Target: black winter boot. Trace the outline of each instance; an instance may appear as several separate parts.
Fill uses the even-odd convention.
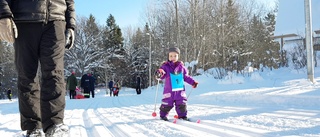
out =
[[[168,121],[168,118],[166,117],[160,117],[161,120]]]
[[[185,116],[181,117],[178,118],[186,121],[190,121],[190,119]]]
[[[43,131],[41,130],[43,129],[35,129],[33,130],[27,130],[27,132],[26,137],[45,137],[45,135]]]

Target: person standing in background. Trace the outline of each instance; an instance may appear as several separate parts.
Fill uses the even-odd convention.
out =
[[[86,74],[84,74],[81,79],[81,88],[83,89],[84,93],[84,97],[86,98],[90,98],[90,80],[89,75],[91,74],[88,73]]]
[[[76,78],[75,76],[75,72],[70,73],[72,74],[67,78],[67,87],[69,88],[67,88],[69,91],[70,99],[75,99],[76,92],[75,91],[76,87],[78,83]]]
[[[110,93],[110,96],[112,96],[113,92],[114,83],[111,79],[108,84],[109,89]]]
[[[12,101],[12,93],[11,88],[8,88],[7,92],[7,96],[10,101]]]
[[[75,20],[76,16],[74,7],[74,0],[0,0],[0,40],[9,42],[13,44],[15,51],[15,63],[18,74],[18,98],[20,115],[21,129],[26,132],[26,137],[35,136],[40,137],[45,135],[47,137],[61,137],[68,136],[69,132],[68,126],[64,124],[65,94],[64,65],[64,57],[65,49],[69,49],[73,47],[74,39],[74,31],[76,24]],[[39,68],[42,73],[37,73]],[[40,78],[37,74],[41,74]]]
[[[136,82],[136,92],[138,95],[141,94],[141,79],[138,75]]]
[[[94,92],[95,88],[95,79],[93,75],[92,74],[88,74],[89,76],[89,87],[90,93],[92,98],[94,98],[95,94],[95,90]]]
[[[114,96],[118,96],[121,88],[121,81],[119,80],[114,84],[113,88],[114,86],[113,90],[114,92],[113,91]]]

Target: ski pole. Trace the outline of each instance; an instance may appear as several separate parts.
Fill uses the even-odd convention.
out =
[[[159,84],[160,79],[157,79],[157,85],[155,98],[154,111],[152,114],[153,117],[157,117],[155,116],[157,115],[155,111],[156,111],[156,103],[158,90]]]
[[[193,88],[192,88],[189,93],[187,97],[187,99],[188,99],[193,90]]]

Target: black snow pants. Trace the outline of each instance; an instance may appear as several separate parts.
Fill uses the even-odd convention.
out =
[[[21,130],[32,130],[36,128],[41,128],[45,129],[54,124],[63,123],[65,104],[65,96],[64,67],[65,39],[65,33],[66,23],[63,21],[56,21],[45,23],[17,23],[18,33],[18,37],[15,41],[14,45],[15,51],[15,62],[18,73],[18,87],[19,107],[21,123]],[[40,72],[37,73],[38,67]]]

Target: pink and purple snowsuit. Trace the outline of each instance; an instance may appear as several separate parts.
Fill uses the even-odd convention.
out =
[[[186,95],[184,83],[185,82],[191,85],[195,83],[194,79],[190,76],[188,74],[188,70],[184,67],[183,63],[179,61],[175,63],[174,63],[170,61],[165,61],[160,68],[164,70],[166,73],[160,78],[165,80],[164,87],[162,102],[161,106],[160,107],[160,117],[166,117],[171,109],[172,109],[174,104],[175,104],[175,108],[178,116],[179,118],[188,116],[187,115],[187,111],[186,107],[187,97]],[[178,89],[177,88],[173,89],[172,78],[174,74],[182,74],[181,78],[184,82],[182,82],[182,88]]]

